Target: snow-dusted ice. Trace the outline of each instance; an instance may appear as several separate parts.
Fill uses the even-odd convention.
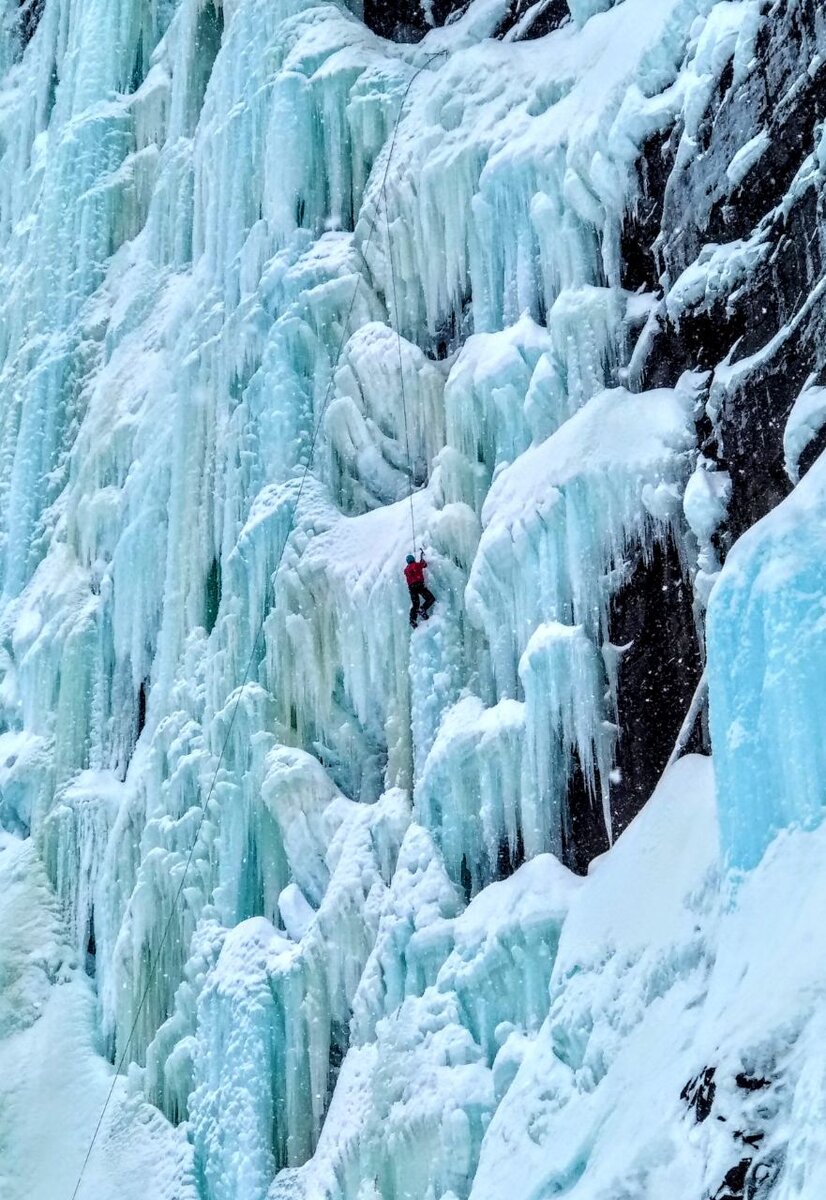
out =
[[[822,304],[822,219],[826,145],[817,113],[777,169],[778,123],[826,62],[826,28],[818,4],[745,0],[482,0],[416,9],[422,40],[380,37],[375,4],[309,0],[0,0],[0,1196],[84,1200],[808,1200],[824,1194],[826,805],[826,468],[821,458],[826,392],[807,324]],[[785,73],[775,113],[760,110],[766,53],[782,10],[798,21],[800,70]],[[769,412],[765,381],[788,350],[791,401],[754,430],[736,407],[744,387]],[[422,549],[437,605],[413,632],[402,565]],[[756,524],[747,461],[757,474],[778,444],[772,511]],[[758,220],[747,199],[767,163],[782,176],[778,201]],[[778,292],[782,320],[769,332],[736,314],[750,287],[767,309]],[[771,274],[777,225],[794,250],[791,300]],[[725,127],[734,94],[747,98],[753,122]],[[677,750],[700,747],[663,771],[694,692]]]
[[[94,996],[80,956],[68,941],[61,914],[33,844],[2,833],[0,840],[0,1108],[2,1115],[2,1153],[0,1157],[0,1189],[7,1200],[48,1200],[64,1194],[70,1195],[112,1083],[112,1068],[102,1059],[96,1033]],[[174,1131],[126,1079],[118,1081],[88,1167],[88,1194],[138,1200],[148,1194],[197,1200],[191,1149],[182,1131]]]

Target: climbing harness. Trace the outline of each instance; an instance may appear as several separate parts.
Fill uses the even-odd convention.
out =
[[[189,874],[200,834],[227,750],[244,689],[249,679],[268,613],[261,616],[242,679],[236,690],[236,698],[212,778],[196,822],[192,843],[181,878],[172,900],[169,914],[125,1043],[116,1063],[112,1081],[79,1172],[70,1200],[77,1200],[83,1179],[119,1079],[125,1066],[128,1053],[157,972]],[[272,574],[273,579],[277,576],[310,470],[320,429],[333,393],[336,372],[348,338],[348,331],[361,283],[359,277],[343,323],[341,335],[318,417],[313,428],[309,451],[283,540]],[[394,309],[398,320],[395,272],[390,244],[390,230],[386,199],[386,186],[405,103],[416,80],[434,61],[449,52],[442,50],[428,57],[411,77],[401,99],[385,164],[379,196],[384,205]],[[401,333],[397,332],[406,449],[410,474],[410,506],[413,541],[415,545],[415,525],[413,503],[414,486],[404,384]],[[373,215],[363,249],[357,248],[364,262],[377,228],[379,214],[377,210]]]

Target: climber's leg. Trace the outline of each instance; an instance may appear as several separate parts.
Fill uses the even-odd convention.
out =
[[[411,628],[415,629],[417,626],[420,608],[421,592],[421,585],[414,585],[409,588],[411,603],[410,613],[409,616]]]
[[[428,620],[430,610],[437,600],[434,595],[427,587],[423,585],[421,595],[424,602],[421,615],[423,620]]]

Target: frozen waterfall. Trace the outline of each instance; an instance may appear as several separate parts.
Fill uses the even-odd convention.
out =
[[[815,1200],[824,1190],[824,883],[826,605],[826,321],[826,18],[814,0],[0,0],[0,1194],[18,1200],[292,1200]],[[402,566],[421,549],[437,602],[430,620],[411,631]],[[709,706],[683,727],[701,676],[709,681]],[[678,734],[686,756],[666,771]]]

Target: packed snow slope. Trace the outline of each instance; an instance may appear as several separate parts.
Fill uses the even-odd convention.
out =
[[[819,1200],[826,1189],[826,894],[826,459],[826,16],[818,0],[334,0],[0,0],[0,1193],[28,1200],[332,1200]],[[412,632],[401,566],[423,547],[437,604],[431,619]]]
[[[93,1032],[94,995],[77,953],[69,944],[59,909],[33,843],[2,834],[0,838],[0,1192],[5,1200],[49,1200],[64,1193],[79,1171],[112,1084],[112,1069],[101,1056]],[[173,1131],[163,1117],[138,1095],[129,1096],[125,1081],[118,1080],[87,1170],[90,1194],[140,1200],[148,1195],[175,1196],[183,1200],[197,1200],[191,1149],[181,1131]]]

